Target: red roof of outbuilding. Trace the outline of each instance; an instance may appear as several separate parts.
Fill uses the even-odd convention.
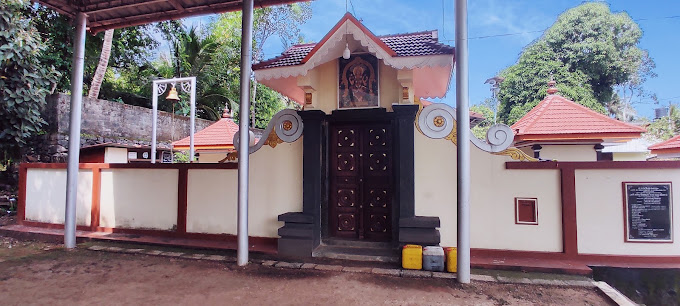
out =
[[[454,54],[456,48],[438,42],[438,34],[437,30],[412,33],[399,34],[380,36],[375,36],[350,14],[346,14],[330,32],[324,37],[320,43],[313,43],[294,45],[277,57],[253,65],[254,70],[290,66],[294,66],[304,64],[329,38],[333,33],[337,31],[344,22],[348,21],[352,22],[362,29],[365,35],[376,42],[384,49],[393,56],[398,57],[451,54]]]
[[[653,154],[662,153],[669,151],[680,151],[680,135],[676,135],[678,136],[673,137],[668,140],[655,144],[649,147]]]
[[[194,134],[194,146],[197,148],[212,148],[216,149],[225,148],[233,148],[233,137],[235,133],[239,131],[239,126],[230,118],[221,118],[220,120],[200,131]],[[177,149],[189,148],[190,144],[190,137],[185,138],[172,143],[173,147]]]
[[[645,128],[626,123],[601,114],[556,94],[549,95],[523,117],[511,126],[515,134],[515,141],[534,140],[598,139],[613,138],[632,138],[639,137],[641,133],[646,132]]]

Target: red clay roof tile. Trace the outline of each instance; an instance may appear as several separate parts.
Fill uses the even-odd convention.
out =
[[[511,126],[516,136],[530,135],[585,134],[592,134],[605,135],[609,133],[642,133],[646,131],[645,128],[626,123],[609,117],[596,112],[581,105],[573,102],[559,95],[549,95],[523,117]]]
[[[390,48],[395,51],[397,57],[431,55],[454,54],[455,48],[438,42],[437,31],[426,31],[421,32],[379,36],[377,37]],[[294,45],[277,57],[253,65],[254,70],[279,67],[300,65],[309,52],[316,46],[316,42],[308,44]]]
[[[235,133],[239,131],[239,126],[230,118],[221,118],[220,120],[200,131],[194,134],[194,146],[233,146],[233,137]],[[172,143],[173,147],[189,147],[190,143],[190,137],[185,138]]]
[[[678,135],[673,137],[668,140],[655,144],[649,147],[650,150],[654,150],[675,149],[679,149],[680,147],[680,135]]]

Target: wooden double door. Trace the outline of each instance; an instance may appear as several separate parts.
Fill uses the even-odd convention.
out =
[[[330,169],[329,222],[329,233],[332,237],[373,241],[390,241],[392,234],[393,164],[393,134],[390,123],[377,123],[361,124],[339,123],[330,125],[329,130],[330,137],[329,164]]]

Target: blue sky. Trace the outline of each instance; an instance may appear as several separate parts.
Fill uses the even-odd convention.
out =
[[[582,1],[555,0],[551,1],[531,0],[470,0],[468,6],[470,104],[477,104],[490,96],[489,86],[483,82],[516,62],[523,48],[539,37],[557,19],[558,15],[568,9],[579,5]],[[667,106],[669,102],[680,104],[677,75],[680,71],[680,61],[678,57],[680,42],[680,1],[643,0],[607,0],[613,12],[625,11],[638,22],[644,33],[639,47],[648,50],[655,63],[658,77],[648,80],[645,86],[647,90],[657,94],[660,104]],[[377,35],[434,30],[439,30],[440,40],[454,46],[454,17],[453,0],[352,0],[348,10],[364,23],[367,28]],[[317,0],[312,3],[313,17],[300,28],[307,41],[318,41],[338,22],[345,12],[346,0]],[[640,116],[651,118],[656,107],[651,101],[640,101],[634,105]],[[270,58],[284,51],[279,40],[272,38],[265,45],[265,57]],[[453,84],[443,102],[454,105],[455,89]]]

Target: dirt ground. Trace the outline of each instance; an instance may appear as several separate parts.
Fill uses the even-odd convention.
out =
[[[609,305],[609,301],[593,289],[475,282],[469,285],[460,285],[453,280],[404,278],[355,273],[308,270],[283,269],[252,264],[242,268],[233,263],[177,259],[138,254],[107,253],[80,249],[68,252],[57,245],[35,242],[24,242],[0,236],[0,304],[5,305],[120,305],[127,304],[234,305],[454,305]]]

